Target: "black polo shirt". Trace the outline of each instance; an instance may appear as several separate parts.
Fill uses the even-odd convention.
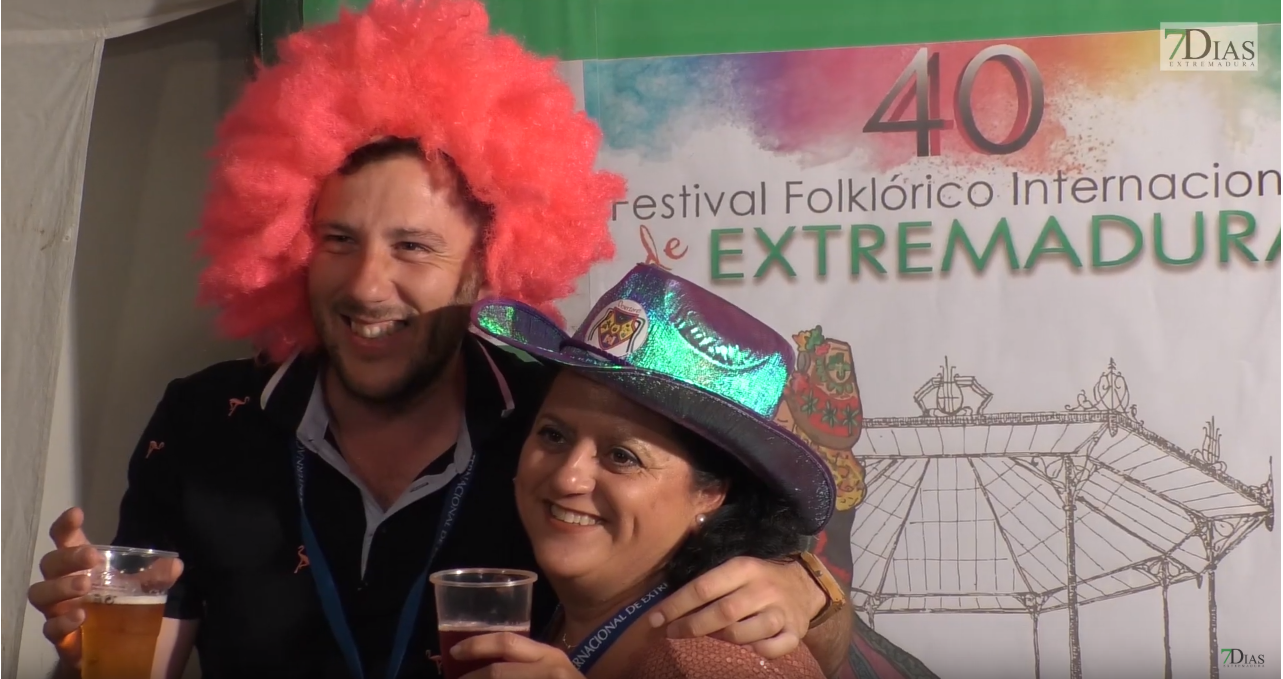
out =
[[[167,616],[200,621],[197,646],[205,679],[349,677],[349,673],[323,613],[303,541],[292,457],[295,437],[307,447],[306,511],[331,571],[369,679],[384,679],[400,611],[433,543],[446,488],[468,463],[468,454],[477,456],[475,469],[455,525],[432,566],[432,570],[461,567],[537,568],[516,511],[512,484],[520,448],[546,386],[546,372],[538,365],[470,336],[464,346],[467,386],[465,417],[472,451],[458,445],[429,466],[406,494],[385,512],[352,474],[328,434],[328,415],[321,396],[318,359],[302,355],[277,368],[246,360],[221,363],[169,385],[132,458],[115,544],[175,550],[184,559],[185,573],[170,594]],[[437,677],[436,665],[427,657],[438,652],[434,598],[429,585],[422,602],[416,631],[402,664],[400,678]],[[556,600],[542,577],[536,585],[532,629],[541,629],[551,616]]]

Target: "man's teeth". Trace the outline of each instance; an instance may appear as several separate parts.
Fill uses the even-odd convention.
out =
[[[374,323],[363,323],[352,319],[350,326],[355,334],[366,339],[377,339],[387,336],[406,326],[406,321],[397,320]]]
[[[560,521],[571,524],[588,526],[601,524],[601,521],[591,516],[567,510],[557,505],[553,504],[551,506],[551,513],[554,518]]]

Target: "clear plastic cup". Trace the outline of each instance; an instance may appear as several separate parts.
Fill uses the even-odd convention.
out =
[[[466,662],[453,659],[449,651],[453,646],[470,637],[500,632],[507,632],[529,636],[533,587],[538,575],[529,571],[486,568],[444,570],[430,575],[430,581],[434,586],[437,609],[440,651],[445,679],[458,679],[466,674],[489,665],[492,661]]]
[[[169,590],[173,583],[178,553],[114,546],[94,546],[100,557],[101,564],[90,571],[90,591],[83,599],[85,619],[81,629],[82,639],[81,675],[83,679],[150,679],[154,660],[157,642]]]

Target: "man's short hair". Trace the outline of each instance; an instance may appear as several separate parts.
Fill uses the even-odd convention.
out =
[[[464,209],[479,227],[487,228],[493,220],[494,208],[478,198],[452,158],[446,153],[438,152],[428,155],[417,140],[393,137],[388,137],[367,144],[350,153],[336,172],[341,175],[350,176],[371,165],[382,161],[405,157],[414,158],[430,164],[436,169],[442,170],[454,184],[452,188]]]

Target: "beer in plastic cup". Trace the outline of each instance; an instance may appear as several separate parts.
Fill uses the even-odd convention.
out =
[[[82,646],[81,679],[150,679],[160,629],[177,553],[113,546],[95,546],[102,563],[89,572],[90,590],[83,602],[85,617],[81,630]]]
[[[530,571],[502,569],[473,568],[442,571],[431,575],[430,580],[434,587],[437,608],[440,651],[445,679],[457,679],[471,672],[492,664],[493,660],[475,661],[456,661],[449,652],[453,646],[470,637],[500,632],[529,635],[533,586],[538,576]]]

